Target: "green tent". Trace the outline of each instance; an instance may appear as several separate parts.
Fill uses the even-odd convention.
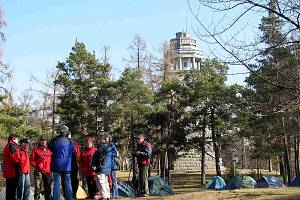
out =
[[[227,183],[226,189],[231,190],[235,189],[248,188],[254,188],[256,184],[256,182],[252,177],[245,175],[239,175],[234,177],[233,177],[228,184]]]

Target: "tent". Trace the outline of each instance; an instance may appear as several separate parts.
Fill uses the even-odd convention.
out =
[[[300,176],[299,176],[295,177],[295,178],[289,185],[289,186],[296,187],[300,187]]]
[[[86,199],[87,195],[86,193],[81,186],[78,186],[78,189],[76,194],[76,198],[79,199]]]
[[[157,196],[163,196],[172,195],[176,194],[174,192],[167,182],[167,181],[162,178],[158,176],[152,176],[148,178],[149,188],[150,195]]]
[[[130,184],[123,182],[119,182],[117,183],[118,185],[118,196],[123,197],[135,197],[135,192],[133,188],[132,188]]]
[[[258,181],[255,187],[258,188],[281,188],[286,186],[275,177],[273,176],[264,176],[260,179],[259,183]]]
[[[213,176],[215,177],[212,177],[206,185],[206,189],[216,189],[221,190],[225,189],[226,185],[226,184],[222,177],[218,176]]]
[[[226,186],[226,189],[231,190],[235,189],[248,188],[254,188],[256,184],[256,182],[252,177],[245,175],[240,175],[233,177]]]
[[[5,199],[6,195],[6,188],[4,187],[0,189],[0,199],[2,199],[0,200]],[[29,200],[34,200],[34,195],[33,197],[34,193],[34,188],[32,187],[31,186],[30,191]],[[42,194],[40,200],[44,200],[44,198]]]

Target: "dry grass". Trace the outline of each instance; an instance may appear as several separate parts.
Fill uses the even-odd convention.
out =
[[[183,171],[181,172],[176,172],[172,174],[172,186],[177,195],[162,197],[156,197],[140,198],[138,199],[165,200],[226,200],[238,200],[236,199],[243,200],[253,199],[268,200],[293,200],[300,199],[300,188],[294,188],[272,189],[253,189],[231,190],[219,191],[207,190],[200,186],[200,171]],[[118,172],[119,179],[123,181],[127,181],[129,172]],[[212,175],[214,171],[208,171],[208,174]],[[129,198],[125,198],[124,200],[129,200]]]

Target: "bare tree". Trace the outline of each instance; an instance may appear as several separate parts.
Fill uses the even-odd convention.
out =
[[[145,40],[144,40],[140,34],[136,34],[133,38],[132,43],[130,44],[128,48],[130,55],[129,60],[125,59],[129,66],[130,67],[138,69],[142,69],[145,68],[146,63],[147,59],[147,49]]]
[[[102,59],[104,64],[108,64],[109,63],[109,59],[108,52],[110,49],[110,47],[106,45],[104,46],[103,47],[104,55]]]
[[[253,21],[255,15],[256,16],[273,15],[278,18],[283,25],[284,29],[284,40],[275,46],[270,48],[275,48],[279,46],[290,46],[293,44],[299,44],[300,40],[300,2],[293,0],[262,0],[258,1],[252,0],[246,0],[242,1],[236,0],[199,0],[195,1],[191,0],[187,0],[190,10],[200,26],[195,29],[195,31],[199,38],[209,44],[212,55],[216,56],[225,63],[235,65],[241,65],[247,68],[252,73],[258,76],[266,82],[276,87],[281,88],[295,90],[299,90],[299,84],[295,84],[293,87],[278,83],[256,72],[254,63],[264,54],[267,47],[261,40],[261,35],[257,29],[260,22],[257,22],[257,27],[253,27],[248,21]],[[213,20],[209,23],[205,24],[204,22],[208,17],[202,14],[200,10],[204,7],[208,8],[213,13],[218,13],[217,18],[215,14]],[[221,54],[218,47],[225,51],[225,56],[220,56]],[[296,51],[299,51],[299,45],[297,45]],[[248,35],[254,35],[252,37]]]
[[[150,59],[154,57],[147,51],[147,46],[145,41],[140,34],[136,34],[133,39],[132,42],[128,48],[130,55],[129,59],[125,59],[129,67],[140,70],[142,73],[142,78],[149,88],[153,90],[155,89],[154,79],[155,79],[154,75],[156,70],[155,71],[154,66],[150,61]]]
[[[51,73],[47,73],[47,76],[45,80],[41,80],[40,78],[33,76],[31,77],[31,81],[34,81],[44,86],[45,90],[40,90],[30,89],[33,91],[37,92],[43,96],[38,100],[40,105],[36,108],[35,112],[41,117],[41,126],[43,130],[47,128],[49,128],[50,120],[51,122],[52,133],[54,133],[55,128],[56,118],[57,118],[55,114],[56,112],[56,107],[58,103],[56,100],[57,100],[57,92],[58,94],[60,88],[57,85],[57,80],[60,73],[60,69]]]
[[[10,70],[8,65],[4,63],[3,58],[3,44],[5,41],[5,35],[3,31],[3,29],[6,25],[6,23],[4,19],[4,12],[2,8],[0,6],[0,83],[3,83],[7,78],[11,78],[11,70]],[[0,88],[6,93],[8,93],[7,89],[2,85],[0,85]]]
[[[147,84],[152,91],[153,91],[160,87],[163,82],[173,77],[174,74],[172,73],[171,68],[172,67],[171,60],[172,51],[169,42],[165,41],[159,47],[156,54],[148,53],[147,65],[148,63],[147,69],[144,70],[144,76],[146,76],[148,81]]]

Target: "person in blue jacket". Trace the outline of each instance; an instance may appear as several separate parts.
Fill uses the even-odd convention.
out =
[[[109,137],[109,141],[111,145],[112,151],[111,156],[112,154],[111,160],[111,176],[112,182],[111,195],[112,199],[118,199],[118,194],[117,177],[117,173],[118,165],[117,161],[118,153],[116,146],[112,141],[112,137],[110,135]]]
[[[100,193],[100,198],[103,199],[110,199],[110,189],[108,179],[109,174],[110,176],[111,170],[112,149],[111,143],[109,141],[109,136],[107,132],[102,132],[99,134],[99,139],[100,143],[98,148],[96,152],[94,154],[92,160],[92,170],[96,171],[96,181],[97,187]]]
[[[59,135],[54,138],[53,138],[49,145],[49,149],[52,151],[51,162],[51,172],[53,172],[54,179],[53,192],[53,200],[60,200],[60,187],[61,179],[63,179],[64,184],[66,192],[66,200],[73,200],[73,195],[70,176],[71,170],[72,155],[75,148],[73,143],[68,137],[69,133],[69,129],[66,125],[61,125],[58,130],[58,134]]]

